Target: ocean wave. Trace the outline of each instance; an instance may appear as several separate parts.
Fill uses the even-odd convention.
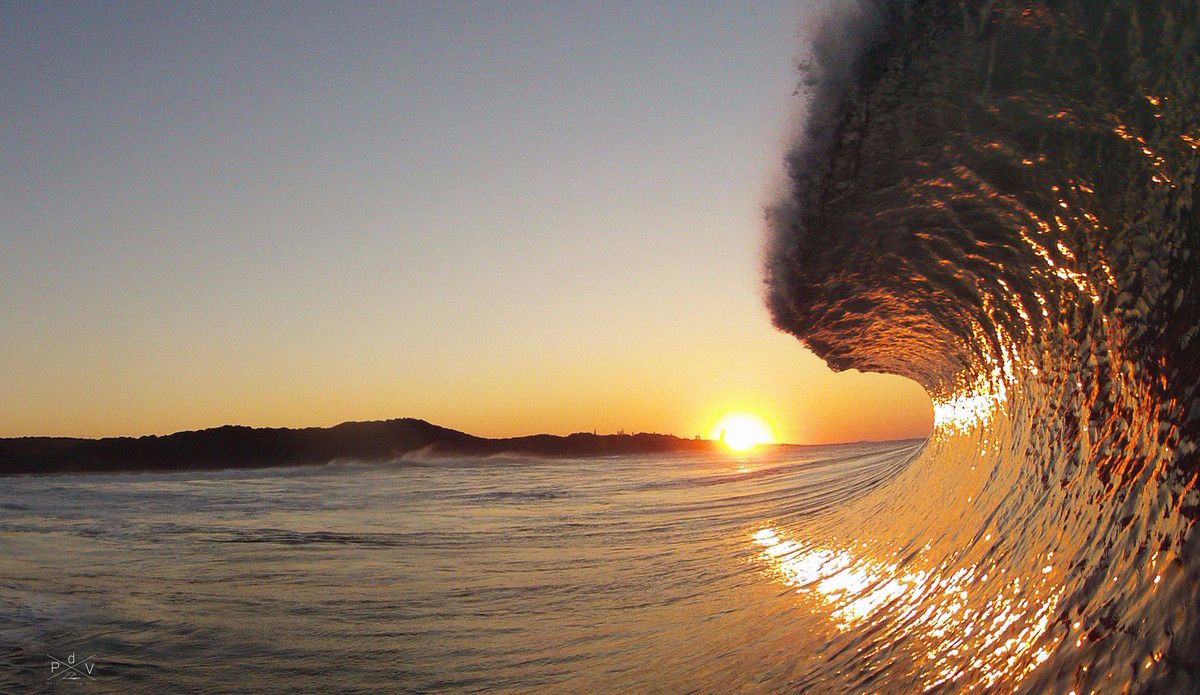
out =
[[[858,541],[788,539],[788,528],[765,528],[759,540],[786,582],[811,588],[841,577],[840,591],[825,592],[844,631],[822,667],[806,677],[816,691],[856,687],[965,691],[992,688],[1034,692],[1200,692],[1197,549],[1193,525],[1200,506],[1198,491],[1200,289],[1196,263],[1200,226],[1192,204],[1200,150],[1200,10],[1193,2],[900,2],[868,4],[828,36],[859,35],[858,52],[819,58],[809,126],[787,159],[791,191],[769,208],[771,235],[765,268],[769,309],[778,328],[793,333],[832,367],[899,373],[921,383],[935,401],[936,430],[923,456],[892,483],[845,512],[841,522]]]

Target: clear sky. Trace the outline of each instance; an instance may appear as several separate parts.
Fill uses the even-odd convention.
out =
[[[792,90],[819,3],[762,2],[2,3],[0,11],[0,435],[140,435],[222,425],[325,426],[348,420],[416,417],[485,436],[617,430],[704,434],[724,409],[743,408],[763,413],[783,440],[801,443],[924,435],[933,416],[922,389],[895,376],[832,373],[795,340],[773,330],[761,299],[762,208],[782,177],[782,152],[804,109]]]

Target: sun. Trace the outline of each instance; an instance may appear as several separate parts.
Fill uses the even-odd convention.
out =
[[[721,416],[714,425],[709,438],[721,440],[726,446],[736,451],[746,451],[758,445],[774,442],[774,435],[764,419],[755,414],[742,411],[732,411]]]

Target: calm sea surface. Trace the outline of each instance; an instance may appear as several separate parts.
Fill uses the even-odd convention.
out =
[[[839,626],[834,604],[801,591],[777,560],[802,553],[805,529],[827,538],[829,513],[894,478],[921,447],[910,442],[809,448],[758,456],[658,456],[576,460],[515,459],[402,461],[386,465],[345,464],[269,471],[8,478],[0,491],[0,684],[2,692],[664,692],[773,691],[794,689]]]

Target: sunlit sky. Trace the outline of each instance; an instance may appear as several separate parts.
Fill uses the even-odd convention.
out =
[[[705,435],[723,411],[760,412],[780,440],[805,443],[924,435],[933,416],[924,391],[900,377],[831,372],[794,338],[773,330],[761,298],[762,208],[782,182],[782,153],[803,112],[795,70],[822,4],[790,2],[0,3],[0,358],[0,435],[136,436],[223,425],[326,426],[349,420],[415,417],[485,436],[620,430]]]

